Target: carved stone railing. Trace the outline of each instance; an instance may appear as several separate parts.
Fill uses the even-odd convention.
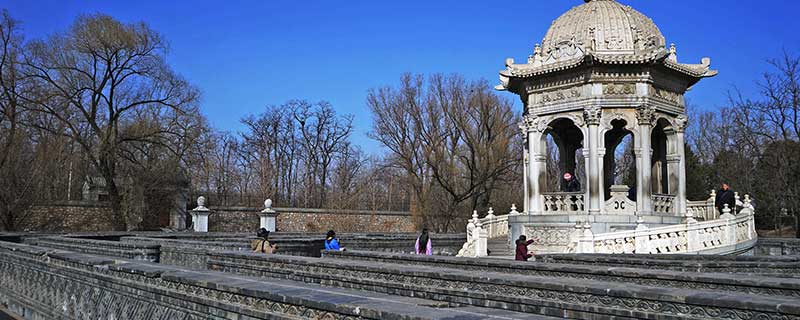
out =
[[[570,213],[585,212],[585,207],[584,193],[580,192],[571,193],[561,192],[555,193],[542,193],[543,207],[543,213],[547,214]]]
[[[715,200],[716,194],[714,190],[712,190],[709,198],[705,200],[693,201],[687,201],[687,210],[694,218],[698,218],[704,221],[714,220],[719,218],[719,213],[715,207]]]
[[[495,216],[494,211],[490,208],[485,218],[478,218],[477,211],[473,212],[473,216],[467,225],[467,240],[462,247],[457,256],[462,257],[483,257],[488,255],[488,239],[508,236],[509,231],[508,220],[509,216],[521,214],[516,209],[515,205],[512,205],[510,214],[505,215]]]
[[[675,196],[672,195],[654,194],[653,193],[652,198],[653,211],[656,213],[667,213],[672,214],[675,210]]]
[[[731,210],[726,207],[723,214],[718,219],[698,222],[689,216],[686,223],[664,227],[649,229],[640,218],[636,230],[623,231],[593,235],[588,224],[576,224],[575,243],[568,248],[568,252],[583,253],[596,253],[619,254],[626,253],[649,254],[703,253],[714,254],[723,254],[741,251],[743,246],[754,245],[756,238],[754,219],[754,211],[750,203],[749,196],[745,196],[742,210],[736,215],[731,214]]]

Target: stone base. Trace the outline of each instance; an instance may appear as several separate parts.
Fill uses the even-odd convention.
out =
[[[509,240],[512,244],[520,235],[525,234],[528,239],[534,239],[531,249],[536,252],[552,253],[565,251],[571,240],[577,222],[588,222],[591,226],[592,232],[596,234],[635,229],[637,225],[637,218],[642,217],[646,225],[651,228],[660,227],[682,223],[682,217],[658,215],[644,215],[640,216],[628,215],[601,215],[567,214],[529,215],[523,214],[509,217]]]

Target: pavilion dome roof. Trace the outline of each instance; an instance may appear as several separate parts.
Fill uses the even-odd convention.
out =
[[[512,78],[531,78],[578,67],[589,61],[605,64],[641,65],[657,63],[696,79],[717,75],[717,71],[710,69],[710,59],[704,57],[700,64],[690,64],[678,63],[675,45],[666,46],[667,42],[660,30],[650,18],[628,6],[613,0],[584,0],[583,4],[574,7],[553,21],[541,44],[537,44],[525,63],[515,63],[513,58],[506,59],[506,69],[500,72],[501,85],[497,87],[498,91],[507,89]]]
[[[543,40],[540,48],[535,49],[543,65],[556,63],[590,53],[596,56],[604,56],[608,59],[612,59],[616,56],[638,60],[649,58],[666,51],[666,40],[656,25],[650,18],[628,6],[613,0],[585,0],[584,4],[574,7],[562,15],[552,23]]]

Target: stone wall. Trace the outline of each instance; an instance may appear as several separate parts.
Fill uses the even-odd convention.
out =
[[[112,213],[110,208],[107,203],[98,202],[76,201],[63,201],[34,206],[27,212],[29,219],[25,230],[48,231],[79,232],[112,230],[113,226],[111,218]]]
[[[277,232],[322,232],[332,229],[340,232],[416,232],[410,212],[384,211],[379,212],[371,211],[349,210],[288,208],[272,208],[279,213],[277,220]],[[251,232],[259,227],[258,213],[261,209],[241,207],[211,207],[212,213],[209,217],[209,232]]]
[[[382,212],[346,210],[290,208],[274,208],[279,214],[277,218],[277,230],[287,232],[324,232],[331,229],[341,232],[416,232],[409,212],[398,212],[394,211]],[[35,206],[28,211],[29,220],[25,231],[87,232],[112,230],[111,210],[107,203],[80,201],[67,201]],[[212,207],[213,212],[209,217],[209,232],[252,232],[260,226],[258,214],[260,208],[237,207]]]
[[[146,319],[166,320],[233,319],[329,319],[333,320],[380,319],[475,319],[487,317],[490,310],[476,310],[472,308],[454,308],[442,309],[425,306],[433,301],[393,297],[374,293],[362,294],[351,291],[277,280],[266,282],[215,272],[196,272],[152,263],[121,260],[5,242],[0,242],[0,309],[6,309],[25,319],[39,320],[54,319],[114,319],[123,320]]]

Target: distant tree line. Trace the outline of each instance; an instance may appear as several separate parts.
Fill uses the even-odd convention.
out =
[[[150,229],[162,225],[158,213],[175,206],[177,197],[192,198],[204,194],[211,206],[260,206],[264,199],[272,198],[276,206],[377,210],[410,210],[418,226],[438,231],[461,231],[474,209],[483,216],[490,207],[502,214],[522,202],[522,142],[518,127],[520,118],[511,101],[496,94],[486,80],[472,81],[458,75],[403,75],[396,85],[370,89],[365,102],[374,119],[370,135],[385,150],[383,155],[369,155],[353,142],[353,117],[337,113],[331,103],[293,100],[242,117],[243,130],[234,134],[213,129],[199,110],[200,90],[176,73],[166,61],[168,42],[144,23],[123,23],[103,14],[79,16],[68,29],[40,39],[26,39],[19,23],[3,10],[0,27],[0,230],[21,230],[37,227],[26,214],[31,205],[81,198],[81,187],[87,177],[101,177],[108,191],[112,222],[117,230]],[[800,172],[798,138],[800,131],[798,74],[798,58],[786,53],[760,81],[761,94],[751,100],[733,91],[728,106],[716,112],[693,110],[688,135],[688,187],[690,199],[703,199],[711,188],[726,180],[737,190],[752,193],[763,223],[774,223],[782,207],[797,215]]]

